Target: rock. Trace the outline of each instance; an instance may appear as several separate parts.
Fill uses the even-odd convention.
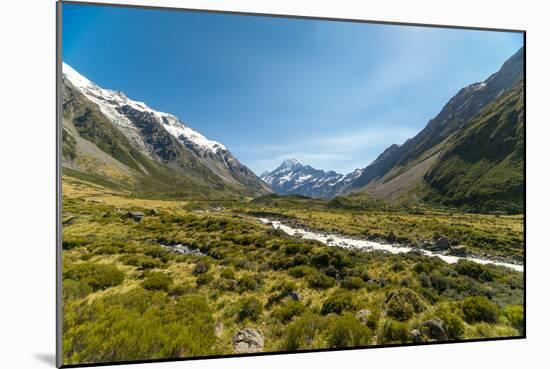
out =
[[[296,291],[291,291],[288,295],[289,298],[295,301],[301,301],[302,299],[301,295]]]
[[[421,343],[424,341],[421,332],[418,330],[415,329],[410,332],[411,338],[414,344],[415,343]]]
[[[356,314],[356,318],[363,324],[367,324],[368,318],[372,313],[370,310],[366,309],[361,309],[363,310],[359,310]]]
[[[465,246],[459,245],[460,246],[455,246],[451,247],[450,252],[451,255],[462,257],[466,257],[467,255],[467,250]]]
[[[150,215],[154,216],[159,215],[158,209],[157,211],[155,208],[151,208],[153,209],[150,209],[149,214],[150,212]]]
[[[130,218],[137,222],[141,222],[142,218],[143,220],[144,214],[141,212],[136,211],[132,211],[125,214],[125,218]]]
[[[264,343],[264,339],[258,330],[251,328],[244,328],[239,331],[233,338],[233,346],[235,353],[254,353],[263,351]]]
[[[448,334],[444,326],[443,320],[435,319],[430,320],[426,321],[421,324],[421,329],[424,334],[431,339],[438,341],[448,341],[449,339]]]
[[[445,237],[440,237],[440,238],[436,240],[435,246],[437,250],[443,251],[444,250],[448,250],[451,246],[449,240]]]

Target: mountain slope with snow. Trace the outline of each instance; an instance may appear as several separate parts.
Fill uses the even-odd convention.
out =
[[[127,139],[132,148],[149,159],[162,164],[186,176],[208,179],[214,177],[221,181],[213,186],[219,189],[225,186],[233,187],[239,191],[253,195],[269,193],[270,189],[251,171],[239,162],[223,144],[209,139],[191,128],[174,115],[154,110],[144,103],[130,99],[122,92],[101,88],[68,65],[63,63],[63,83],[65,90],[70,91],[72,96],[79,95],[98,109],[101,115]],[[94,131],[94,121],[89,122],[88,131]],[[72,121],[74,128],[79,126]],[[78,133],[73,129],[73,135]],[[102,138],[108,140],[108,136]]]
[[[316,169],[308,165],[305,165],[295,159],[290,159],[284,161],[281,165],[272,171],[265,172],[259,177],[265,182],[270,185],[273,190],[280,194],[298,194],[311,197],[320,198],[331,198],[343,192],[352,181],[361,175],[362,170],[358,169],[351,173],[344,175],[331,171],[325,171]]]

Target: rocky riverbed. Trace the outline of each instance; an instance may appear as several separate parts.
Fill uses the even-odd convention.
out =
[[[380,250],[392,253],[398,253],[417,252],[429,257],[438,257],[448,263],[455,263],[462,259],[469,260],[481,264],[493,264],[506,267],[516,271],[523,272],[523,265],[512,260],[508,260],[503,258],[469,255],[464,247],[454,247],[443,237],[439,239],[434,243],[427,243],[422,247],[414,247],[410,245],[404,245],[397,243],[386,243],[381,240],[371,240],[314,230],[305,227],[294,223],[278,219],[272,219],[264,217],[257,217],[259,221],[282,231],[291,236],[312,240],[316,240],[325,244],[331,246],[368,251]]]

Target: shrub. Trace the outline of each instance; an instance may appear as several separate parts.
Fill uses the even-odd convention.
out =
[[[357,319],[350,313],[346,313],[341,316],[333,317],[330,323],[329,328],[328,345],[331,347],[343,347],[364,346],[370,343],[372,336],[372,331],[367,326],[357,323]]]
[[[210,355],[214,354],[213,348],[217,339],[214,334],[215,322],[210,307],[205,298],[195,295],[189,295],[179,298],[176,305],[162,293],[146,291],[140,288],[135,288],[125,293],[105,296],[73,305],[64,311],[64,327],[63,343],[65,364],[88,362],[122,361],[135,360],[146,358],[153,359],[170,357]],[[110,346],[113,350],[104,350]]]
[[[66,268],[63,275],[63,279],[71,279],[77,281],[81,281],[89,285],[94,291],[101,290],[121,284],[124,279],[124,272],[118,269],[116,266],[108,264],[81,263],[72,265]]]
[[[295,266],[291,268],[288,269],[288,274],[296,278],[303,278],[303,277],[317,273],[317,271],[313,268],[308,266],[302,265],[298,266]]]
[[[261,283],[260,279],[256,276],[251,276],[253,275],[246,274],[241,277],[238,282],[238,290],[241,292],[249,291],[253,291],[259,288]]]
[[[459,274],[471,277],[481,282],[489,282],[493,280],[493,276],[491,272],[487,268],[487,267],[477,263],[467,260],[459,260],[457,264],[455,265],[455,269]]]
[[[396,343],[406,343],[410,341],[410,334],[408,324],[404,322],[400,322],[389,319],[384,323],[381,334],[379,339],[381,344]]]
[[[196,289],[190,285],[186,284],[182,284],[174,287],[168,292],[168,296],[173,297],[179,297],[185,295],[190,294],[196,291]]]
[[[82,281],[78,281],[70,279],[65,279],[62,286],[63,300],[66,301],[74,300],[83,298],[93,292],[93,288],[86,283]]]
[[[424,311],[426,307],[426,304],[421,297],[411,290],[406,288],[391,291],[386,299],[385,304],[386,314],[396,320],[403,321],[410,319],[416,313]]]
[[[241,322],[247,319],[253,321],[257,321],[263,312],[263,308],[261,302],[257,298],[253,297],[249,297],[241,300],[239,304],[239,310],[237,316],[237,321]]]
[[[293,322],[289,324],[284,335],[281,347],[282,350],[294,350],[312,348],[316,337],[325,327],[325,320],[319,316],[311,313],[307,313]]]
[[[465,331],[465,327],[464,323],[460,317],[456,314],[447,309],[442,308],[438,308],[435,313],[436,317],[443,321],[449,337],[451,339],[459,339],[463,337]]]
[[[324,315],[331,313],[341,314],[345,311],[352,311],[356,310],[356,306],[353,301],[352,295],[346,292],[344,293],[337,293],[329,297],[323,304],[320,312]]]
[[[329,277],[322,273],[316,273],[312,275],[310,275],[306,278],[308,285],[310,288],[319,289],[327,289],[335,285],[335,281],[333,278]]]
[[[509,305],[504,308],[503,314],[506,318],[512,327],[518,330],[521,335],[525,334],[524,333],[524,311],[523,306],[519,305]]]
[[[303,304],[297,301],[290,300],[281,305],[278,309],[274,311],[272,315],[278,320],[283,323],[287,323],[292,320],[295,316],[299,316],[304,312],[304,308]]]
[[[161,261],[154,258],[150,256],[140,255],[127,255],[120,260],[127,265],[135,266],[141,269],[145,270],[150,269],[157,268],[161,267],[163,263]]]
[[[206,262],[202,261],[198,261],[195,265],[195,266],[192,273],[196,276],[202,274],[206,273],[209,270],[210,266]]]
[[[168,275],[164,273],[160,272],[149,272],[145,274],[145,278],[142,283],[142,285],[145,289],[153,291],[158,290],[168,291],[173,282],[172,278]]]
[[[485,297],[483,296],[475,296],[471,297],[468,297],[462,301],[462,311],[467,322],[470,323],[480,322],[495,323],[498,317],[498,307]]]
[[[220,274],[221,277],[227,279],[235,279],[235,274],[233,270],[234,269],[228,268],[224,268]]]
[[[204,274],[200,274],[196,279],[197,286],[203,286],[208,284],[214,280],[214,278],[212,274],[210,273],[206,273]]]
[[[349,290],[356,290],[362,288],[364,285],[364,280],[358,277],[346,277],[341,283],[341,287],[342,287]]]

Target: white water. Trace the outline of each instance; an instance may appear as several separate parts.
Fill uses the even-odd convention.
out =
[[[313,232],[305,229],[295,227],[291,227],[278,221],[265,218],[258,218],[262,223],[266,224],[271,223],[274,229],[279,229],[291,236],[295,236],[310,240],[317,240],[329,246],[336,246],[348,249],[356,249],[366,251],[382,250],[393,254],[406,253],[412,251],[418,251],[429,257],[438,257],[448,263],[455,263],[462,259],[469,260],[481,264],[492,264],[502,266],[521,272],[524,270],[523,265],[513,264],[471,257],[461,257],[441,254],[426,250],[415,248],[386,244],[365,240],[342,236],[334,234],[322,233]]]

